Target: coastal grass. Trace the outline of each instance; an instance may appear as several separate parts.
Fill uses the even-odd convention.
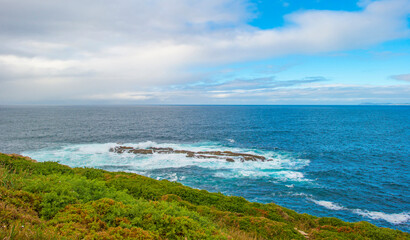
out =
[[[118,172],[109,172],[104,170],[88,168],[73,168],[54,162],[37,162],[26,157],[15,155],[0,154],[0,239],[242,239],[246,240],[269,239],[410,239],[410,234],[397,230],[377,227],[367,222],[348,223],[336,218],[320,218],[305,214],[301,214],[273,203],[268,204],[252,203],[241,197],[233,197],[190,188],[178,183],[165,180],[160,181],[132,173]]]

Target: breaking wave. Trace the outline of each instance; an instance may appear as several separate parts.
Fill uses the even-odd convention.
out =
[[[298,171],[308,165],[310,161],[306,159],[301,159],[294,157],[289,153],[228,147],[214,143],[201,143],[189,144],[157,143],[148,141],[139,143],[116,143],[94,144],[81,144],[64,146],[58,149],[47,149],[22,153],[40,161],[56,161],[74,167],[95,167],[110,170],[119,170],[135,172],[145,175],[146,171],[150,171],[164,169],[175,169],[194,166],[207,169],[214,170],[213,177],[226,178],[270,178],[282,181],[307,181],[302,173]],[[217,157],[204,159],[188,157],[183,154],[172,153],[168,154],[160,154],[156,153],[147,155],[128,153],[119,154],[114,152],[109,152],[110,148],[114,148],[122,145],[140,149],[155,148],[172,148],[176,150],[185,150],[197,152],[212,151],[228,151],[263,156],[272,161],[263,161],[228,162]],[[160,177],[170,180],[177,179],[170,175],[169,177]]]
[[[352,212],[371,219],[377,220],[379,219],[384,220],[393,224],[401,224],[409,222],[410,218],[410,213],[408,212],[389,214],[381,212],[364,210],[358,209],[356,209],[352,211]]]
[[[359,209],[350,209],[333,202],[321,200],[316,200],[312,198],[308,197],[308,199],[316,204],[331,210],[342,211],[349,211],[355,214],[361,215],[361,216],[375,220],[383,220],[395,225],[408,223],[410,219],[410,212],[394,213],[390,214],[382,212],[375,211],[371,211]]]
[[[331,210],[346,210],[346,208],[340,205],[329,201],[320,200],[308,199],[310,200],[316,204],[324,207]]]

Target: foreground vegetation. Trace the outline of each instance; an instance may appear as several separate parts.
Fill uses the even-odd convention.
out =
[[[159,181],[132,173],[114,172],[88,168],[73,168],[53,162],[38,163],[33,160],[16,155],[12,156],[0,153],[0,239],[378,239],[382,240],[393,239],[410,239],[409,234],[396,230],[377,227],[367,222],[347,223],[335,218],[320,218],[304,214],[300,214],[272,203],[268,204],[252,203],[240,197],[230,197],[220,194],[194,189],[166,180]]]

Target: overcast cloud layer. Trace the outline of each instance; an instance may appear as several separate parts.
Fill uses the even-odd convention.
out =
[[[333,85],[327,82],[326,76],[308,76],[302,79],[277,80],[274,76],[262,79],[237,79],[217,83],[207,79],[207,74],[193,69],[205,69],[240,62],[274,58],[295,54],[315,54],[364,48],[392,40],[408,38],[410,33],[407,18],[410,12],[410,0],[383,0],[364,4],[363,9],[356,12],[313,10],[295,12],[285,16],[286,23],[284,27],[262,30],[247,24],[255,15],[252,10],[253,6],[246,1],[220,0],[166,0],[144,1],[140,0],[108,1],[75,0],[69,1],[43,0],[0,0],[0,104],[27,103],[120,103],[130,101],[134,103],[228,103],[253,104],[270,102],[275,103],[301,103],[307,101],[346,103],[362,101],[358,91],[368,93],[366,100],[385,98],[407,101],[409,92],[408,84],[404,86]],[[403,83],[408,82],[408,72],[389,74]],[[204,84],[194,86],[199,82]]]

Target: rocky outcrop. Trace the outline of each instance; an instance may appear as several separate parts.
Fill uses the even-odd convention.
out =
[[[145,154],[183,154],[187,157],[191,158],[206,159],[220,159],[229,162],[242,161],[240,162],[249,161],[273,161],[263,156],[244,153],[239,153],[228,151],[202,151],[196,152],[185,150],[175,150],[172,148],[160,148],[152,147],[144,149],[130,147],[124,146],[116,146],[118,147],[110,148],[109,152],[122,153]]]

